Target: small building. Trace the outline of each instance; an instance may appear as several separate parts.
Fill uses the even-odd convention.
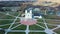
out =
[[[60,16],[60,11],[57,11],[56,14],[58,16]]]

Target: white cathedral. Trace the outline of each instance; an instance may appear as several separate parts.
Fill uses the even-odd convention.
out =
[[[29,11],[25,10],[25,17],[26,19],[32,19],[32,18],[42,18],[42,16],[35,16],[33,15],[32,10]],[[34,16],[34,17],[33,16]]]

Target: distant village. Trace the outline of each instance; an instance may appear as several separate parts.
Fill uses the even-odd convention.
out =
[[[16,12],[20,11],[24,12],[24,10],[28,10],[32,9],[33,11],[37,11],[39,13],[47,15],[53,15],[60,16],[60,12],[59,8],[60,10],[60,5],[56,7],[47,6],[35,5],[33,4],[37,1],[25,1],[27,2],[21,1],[23,2],[17,1],[7,1],[3,2],[4,1],[0,2],[0,10],[1,12],[5,12],[10,11],[11,12],[12,11]],[[52,2],[42,2],[46,4],[50,3]],[[37,9],[36,10],[36,8],[37,8]]]

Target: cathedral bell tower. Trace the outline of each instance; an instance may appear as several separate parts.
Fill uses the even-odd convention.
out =
[[[28,19],[32,19],[32,10],[29,11],[25,10],[25,18]]]

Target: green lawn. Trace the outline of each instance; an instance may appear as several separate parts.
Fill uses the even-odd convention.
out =
[[[31,25],[30,27],[29,25],[29,30],[44,30],[44,29],[36,25]],[[15,20],[0,20],[0,23],[1,25],[4,24],[2,25],[11,23]],[[0,18],[3,19],[15,19],[15,17],[9,16],[2,14],[0,14],[1,17]],[[20,25],[20,26],[12,30],[26,30],[26,25]],[[38,19],[38,23],[36,23],[44,27],[46,26],[43,24],[43,20],[42,19]],[[25,34],[25,32],[10,32],[7,34]],[[31,32],[28,34],[45,34],[47,33],[41,32]],[[17,24],[14,24],[12,27],[16,26],[21,23],[17,23],[18,22],[20,22],[20,19],[17,19],[16,21]],[[7,28],[11,25],[8,25],[4,26],[0,26],[0,28],[8,29]],[[49,16],[45,16],[46,19],[54,19],[54,18]],[[51,29],[57,26],[53,26],[49,25],[47,26]],[[18,12],[16,13],[11,14],[13,13],[11,13],[9,14],[16,16],[17,16]],[[3,34],[3,31],[1,31],[0,34]],[[60,31],[58,31],[58,34],[60,34]],[[39,23],[40,22],[42,23]]]

